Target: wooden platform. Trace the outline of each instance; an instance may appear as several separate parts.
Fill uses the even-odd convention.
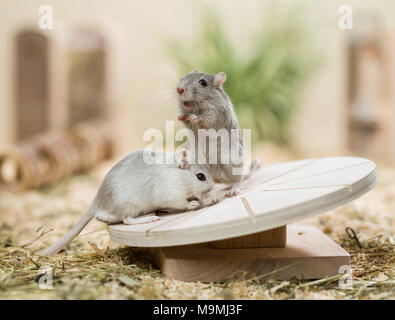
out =
[[[343,265],[349,265],[350,257],[347,252],[316,228],[309,226],[289,226],[287,232],[287,246],[274,248],[255,248],[221,249],[216,248],[210,243],[196,245],[155,248],[149,249],[154,261],[165,275],[172,279],[187,281],[198,281],[205,282],[220,281],[237,276],[243,279],[249,279],[257,276],[266,279],[288,280],[292,278],[305,279],[315,279],[327,277],[339,273],[339,268]]]
[[[117,224],[109,226],[109,233],[112,240],[124,245],[144,247],[164,247],[203,243],[245,236],[269,230],[302,220],[313,215],[324,212],[349,202],[359,197],[374,187],[377,181],[377,177],[374,162],[366,159],[354,157],[335,157],[331,158],[312,159],[280,163],[263,167],[242,184],[243,193],[238,196],[226,199],[215,205],[198,210],[182,213],[162,215],[159,221],[144,224],[132,225]]]
[[[367,159],[352,157],[331,157],[280,163],[263,167],[242,184],[243,194],[222,201],[216,205],[198,210],[161,216],[160,221],[136,225],[125,225],[121,224],[109,226],[109,233],[112,241],[131,246],[149,247],[154,259],[164,273],[171,278],[189,281],[217,281],[232,277],[235,273],[246,272],[245,278],[267,274],[265,278],[288,279],[293,277],[315,279],[337,274],[340,266],[349,264],[349,255],[329,238],[315,228],[289,226],[287,231],[285,226],[316,214],[322,213],[356,199],[373,188],[378,180],[374,162]]]

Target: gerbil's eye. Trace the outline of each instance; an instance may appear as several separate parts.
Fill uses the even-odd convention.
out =
[[[199,80],[199,84],[200,84],[204,87],[208,86],[207,85],[207,83],[204,79],[200,79],[202,80]]]
[[[206,177],[203,173],[199,173],[196,175],[199,180],[202,181],[206,181]]]

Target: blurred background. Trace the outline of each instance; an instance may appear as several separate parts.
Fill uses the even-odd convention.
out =
[[[143,0],[0,0],[0,286],[0,298],[27,299],[166,299],[170,298],[309,299],[384,299],[394,297],[395,165],[395,0],[286,0]],[[334,280],[301,288],[298,282],[232,282],[210,286],[169,281],[154,268],[137,248],[121,248],[110,240],[105,225],[94,220],[77,239],[71,243],[64,259],[57,257],[43,259],[39,252],[70,229],[91,203],[104,176],[117,160],[126,154],[147,145],[143,140],[144,131],[151,128],[165,129],[165,120],[175,120],[176,129],[184,127],[177,119],[176,86],[181,76],[195,69],[209,73],[226,72],[228,76],[224,86],[234,104],[241,126],[252,129],[253,154],[261,157],[263,164],[313,157],[355,155],[370,158],[378,165],[379,184],[371,192],[346,205],[303,221],[316,226],[351,253],[354,290],[341,289]],[[41,290],[36,283],[38,267],[48,264],[57,270],[53,290]],[[355,231],[358,238],[348,236],[347,227]],[[53,29],[39,29],[50,24],[52,11]],[[128,282],[122,283],[120,275],[127,275]],[[352,9],[352,29],[348,15]]]
[[[175,89],[179,77],[197,68],[200,72],[226,72],[228,77],[224,87],[233,102],[242,127],[252,129],[253,152],[262,156],[265,162],[271,162],[270,154],[280,154],[281,159],[355,154],[368,157],[378,162],[391,164],[395,156],[395,41],[395,3],[389,0],[377,1],[347,1],[352,10],[352,29],[343,29],[338,25],[344,14],[339,11],[344,1],[254,1],[222,0],[210,1],[155,0],[137,1],[42,1],[4,0],[0,4],[0,136],[2,181],[14,182],[25,178],[24,186],[45,184],[67,173],[85,170],[103,159],[128,153],[147,144],[141,137],[148,128],[165,128],[165,120],[175,120],[177,116]],[[53,29],[41,30],[38,23],[46,12],[38,9],[45,4],[52,9]],[[58,172],[51,174],[55,163]]]

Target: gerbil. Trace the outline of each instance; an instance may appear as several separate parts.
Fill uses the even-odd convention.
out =
[[[136,224],[136,217],[157,211],[180,212],[191,210],[210,205],[218,201],[213,191],[213,179],[205,166],[196,164],[189,164],[185,150],[181,155],[181,161],[176,162],[175,156],[171,164],[167,164],[164,160],[163,164],[153,163],[147,163],[144,159],[144,150],[139,150],[128,155],[118,162],[106,175],[92,203],[87,211],[67,234],[42,253],[46,255],[51,255],[58,252],[74,239],[81,231],[95,216],[97,220],[110,224],[117,223]],[[151,217],[142,217],[145,223],[159,219],[155,216]],[[151,152],[151,155],[166,157],[165,153]]]
[[[243,138],[240,129],[239,122],[233,109],[233,105],[230,99],[223,89],[223,84],[226,79],[226,75],[223,71],[214,75],[205,73],[200,73],[195,70],[181,79],[177,87],[179,110],[180,113],[178,119],[184,122],[187,127],[192,130],[195,136],[195,154],[199,148],[198,141],[198,129],[213,129],[217,131],[224,129],[228,132],[229,141],[229,145],[235,145],[237,150],[231,150],[233,158],[237,161],[221,164],[221,143],[219,139],[217,141],[217,164],[209,164],[209,153],[206,151],[206,163],[215,182],[229,184],[235,184],[247,177],[240,174],[234,174],[233,169],[238,168],[243,168],[244,164],[243,151],[244,153]],[[255,159],[251,166],[250,172],[259,167],[260,163],[259,159]],[[238,129],[238,135],[232,135],[232,131],[236,133]],[[209,138],[206,138],[206,145],[208,145]],[[229,159],[232,159],[229,151],[228,149]]]

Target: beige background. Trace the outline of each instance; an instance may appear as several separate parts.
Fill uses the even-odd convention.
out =
[[[12,139],[13,71],[13,38],[18,28],[28,24],[37,25],[39,17],[38,10],[39,6],[45,4],[52,6],[56,22],[69,27],[93,25],[105,22],[117,26],[122,46],[121,54],[117,60],[120,67],[119,79],[116,84],[119,99],[116,112],[120,130],[123,134],[122,150],[128,150],[143,146],[142,135],[147,128],[154,127],[164,128],[164,119],[175,119],[177,114],[175,101],[173,97],[178,75],[170,60],[164,54],[163,45],[170,35],[189,41],[198,20],[201,1],[168,0],[164,1],[151,0],[137,1],[115,0],[111,1],[85,0],[52,1],[22,0],[1,0],[0,8],[0,145],[4,145]],[[350,31],[338,29],[339,5],[348,4],[353,5],[354,15],[358,12],[377,14],[383,26],[394,28],[395,22],[395,2],[390,0],[370,1],[346,1],[312,0],[306,2],[306,18],[311,18],[311,27],[316,29],[317,42],[325,56],[325,62],[301,94],[301,111],[295,120],[293,126],[294,143],[302,152],[310,154],[338,154],[344,151],[345,59],[345,40]],[[242,45],[257,21],[263,18],[262,1],[217,0],[208,2],[212,7],[221,8],[224,18],[237,43]],[[292,1],[282,1],[280,7],[286,10],[286,6]]]

